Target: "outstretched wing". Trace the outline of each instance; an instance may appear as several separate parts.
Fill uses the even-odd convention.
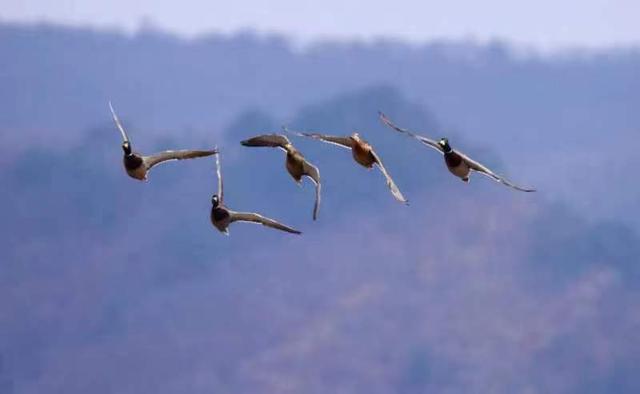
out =
[[[240,142],[243,146],[254,147],[277,147],[282,149],[287,150],[287,146],[291,145],[291,144],[287,137],[283,135],[275,134],[270,134],[264,135],[257,136]]]
[[[407,129],[401,128],[396,125],[383,113],[379,110],[379,117],[382,122],[389,127],[397,131],[408,135],[418,140],[424,144],[440,152],[440,153],[444,153],[441,146],[435,141],[423,136],[415,134]]]
[[[113,107],[111,101],[109,101],[109,105],[112,116],[113,119],[122,136],[123,140],[123,142],[129,142],[129,140],[128,136],[115,112]]]
[[[238,221],[256,223],[269,227],[283,231],[295,234],[301,234],[301,232],[292,228],[282,224],[272,219],[263,216],[256,213],[250,213],[238,212],[230,211],[230,222],[234,222]]]
[[[353,141],[350,137],[340,136],[325,135],[317,133],[310,133],[306,132],[292,131],[284,127],[284,131],[296,135],[304,137],[312,138],[327,143],[333,144],[344,148],[351,149],[353,146]]]
[[[153,155],[147,156],[142,156],[147,169],[150,169],[156,165],[167,161],[176,160],[180,160],[197,158],[209,156],[216,154],[217,150],[178,150],[176,151],[170,150],[158,153]]]
[[[478,162],[473,160],[467,156],[460,152],[456,151],[458,153],[471,169],[490,178],[499,183],[501,183],[516,190],[527,192],[535,192],[535,189],[525,188],[516,185],[507,179],[501,176],[496,174],[487,167]]]
[[[221,204],[224,200],[223,179],[221,171],[220,159],[220,155],[218,153],[216,156],[216,171],[218,182],[218,197]]]
[[[386,183],[394,197],[399,201],[404,203],[408,203],[408,201],[402,194],[390,175],[387,171],[383,164],[381,160],[374,150],[372,148],[371,153],[374,158],[376,163],[386,179]]]
[[[321,185],[320,176],[318,168],[313,165],[305,160],[303,163],[303,168],[304,174],[312,180],[315,185],[316,191],[315,201],[313,213],[313,220],[316,220],[318,214],[320,202]]]

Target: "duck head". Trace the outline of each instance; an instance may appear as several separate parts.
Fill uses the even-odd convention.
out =
[[[125,155],[131,155],[132,153],[132,151],[131,146],[129,141],[124,141],[122,145],[123,152],[124,150]]]
[[[211,201],[213,208],[215,208],[219,206],[220,204],[219,198],[217,194],[214,194],[211,199]]]
[[[443,137],[438,141],[438,145],[442,148],[445,153],[448,153],[452,151],[452,148],[450,147],[448,139]]]

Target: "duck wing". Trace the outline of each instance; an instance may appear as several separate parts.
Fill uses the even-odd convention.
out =
[[[311,179],[315,186],[316,192],[314,208],[313,213],[313,220],[317,219],[320,203],[321,185],[320,176],[318,168],[310,163],[304,159],[303,166],[304,175]]]
[[[239,221],[242,222],[247,222],[261,224],[265,226],[269,227],[290,233],[297,234],[301,234],[301,232],[292,228],[282,224],[272,219],[268,218],[256,213],[250,213],[229,211],[230,215],[230,221],[231,223]]]
[[[416,134],[405,128],[401,128],[396,125],[383,113],[379,111],[379,118],[384,124],[393,129],[399,132],[410,136],[418,140],[424,144],[434,149],[443,154],[444,152],[439,144],[435,141],[429,138]]]
[[[241,141],[242,146],[255,147],[275,147],[280,148],[286,151],[288,146],[291,146],[291,143],[287,137],[283,135],[277,134],[268,134],[254,137]]]
[[[111,102],[112,101],[109,101],[109,105],[113,120],[121,134],[123,139],[123,142],[130,142],[129,138],[118,117],[116,114]]]
[[[284,130],[289,133],[299,136],[306,137],[318,140],[345,148],[350,149],[353,147],[353,141],[351,137],[345,136],[338,136],[326,135],[318,133],[314,133],[294,131],[289,130],[285,126]]]
[[[167,161],[178,160],[191,159],[210,156],[216,154],[218,151],[215,149],[211,150],[169,150],[165,151],[155,154],[147,156],[142,156],[147,169],[151,169],[153,167],[159,164]]]
[[[526,192],[535,192],[535,189],[521,187],[513,183],[504,177],[497,174],[484,165],[470,158],[466,155],[460,152],[455,151],[467,164],[471,169],[494,180],[495,181],[504,185],[512,188],[519,191]]]
[[[220,202],[222,203],[224,200],[223,179],[221,171],[220,159],[220,155],[218,153],[216,156],[216,172],[218,183],[218,192],[217,194]]]
[[[371,152],[378,167],[386,179],[387,186],[388,186],[393,196],[399,201],[404,203],[408,203],[408,201],[402,194],[390,175],[384,166],[380,158],[375,151],[371,148]]]

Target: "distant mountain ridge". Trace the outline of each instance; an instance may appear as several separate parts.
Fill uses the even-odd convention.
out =
[[[640,197],[640,187],[628,185],[629,169],[640,167],[640,71],[640,48],[616,48],[594,52],[570,52],[549,56],[522,56],[517,48],[500,42],[483,45],[460,42],[436,42],[420,46],[388,41],[369,43],[319,43],[303,49],[294,49],[284,37],[255,35],[249,32],[231,36],[211,35],[189,40],[154,30],[144,30],[134,35],[61,26],[0,24],[0,143],[8,158],[34,146],[61,151],[83,139],[85,131],[112,125],[106,103],[111,99],[134,139],[176,138],[206,141],[219,139],[223,130],[248,111],[268,114],[276,127],[294,121],[294,116],[309,107],[358,90],[382,86],[397,92],[438,120],[438,124],[426,124],[407,115],[395,119],[402,125],[433,136],[458,135],[465,141],[495,151],[509,166],[507,171],[538,187],[548,198],[562,200],[603,219],[624,220],[640,229],[640,215],[633,215]],[[368,124],[375,123],[376,110],[392,111],[369,104]],[[603,181],[611,203],[602,203]],[[298,127],[314,126],[298,123]]]
[[[639,114],[630,103],[640,101],[640,48],[614,49],[589,55],[569,54],[548,58],[521,58],[505,44],[496,43],[484,46],[462,43],[436,43],[420,46],[388,42],[365,44],[334,43],[318,44],[304,50],[294,50],[281,36],[262,37],[248,33],[231,36],[207,36],[188,40],[157,31],[144,31],[132,36],[114,32],[46,25],[26,26],[0,24],[0,57],[3,69],[0,75],[0,129],[77,132],[96,125],[104,116],[104,103],[111,98],[120,109],[134,115],[138,126],[166,131],[178,127],[204,129],[224,126],[240,112],[250,108],[258,108],[282,116],[293,114],[301,107],[338,94],[374,84],[387,84],[432,110],[450,126],[470,131],[479,129],[493,137],[514,138],[539,141],[550,128],[560,134],[585,124],[588,137],[601,130],[606,116],[608,125],[624,133],[627,118],[637,122]],[[558,114],[565,117],[567,124],[545,121],[557,119]],[[588,113],[593,119],[587,122],[579,116]],[[595,100],[599,110],[588,112]]]
[[[380,105],[392,116],[429,128],[440,128],[440,120],[389,86],[372,86],[307,105],[290,117],[290,126],[346,133],[357,127],[375,147],[412,205],[398,204],[391,196],[380,173],[357,166],[347,150],[292,136],[297,147],[319,167],[324,184],[319,221],[312,222],[313,189],[307,181],[300,189],[285,171],[283,153],[275,149],[250,149],[237,142],[255,133],[279,130],[279,116],[257,110],[245,111],[217,135],[180,135],[163,140],[139,131],[139,146],[151,150],[219,142],[225,179],[225,199],[232,208],[256,210],[301,228],[303,236],[293,236],[249,224],[235,224],[227,238],[209,224],[210,197],[216,186],[212,158],[166,164],[152,171],[149,184],[134,181],[123,173],[119,134],[111,123],[86,131],[74,145],[31,148],[0,168],[0,233],[0,391],[15,394],[59,392],[70,393],[207,392],[272,393],[293,392],[332,393],[347,388],[354,393],[470,392],[489,385],[495,393],[534,392],[574,393],[595,392],[637,393],[640,383],[636,369],[640,347],[636,311],[640,298],[639,233],[618,222],[592,222],[592,216],[568,203],[552,203],[540,194],[515,192],[480,176],[465,184],[448,174],[437,153],[384,127],[374,115]],[[518,164],[503,161],[500,147],[471,142],[459,134],[451,137],[499,170],[517,171]]]

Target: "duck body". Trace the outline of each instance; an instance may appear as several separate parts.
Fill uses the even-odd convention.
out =
[[[483,175],[495,181],[513,189],[523,192],[535,192],[535,189],[522,187],[515,184],[503,176],[497,174],[487,167],[479,162],[472,159],[463,153],[452,149],[447,138],[444,137],[437,141],[427,137],[416,134],[408,129],[402,128],[396,125],[383,113],[379,111],[379,118],[385,125],[396,131],[407,135],[434,149],[444,155],[445,163],[449,171],[454,175],[460,178],[465,182],[468,182],[470,174],[473,171]]]
[[[213,226],[221,232],[227,234],[228,234],[228,228],[231,222],[231,216],[227,208],[221,205],[216,206],[212,206],[210,215],[210,219]]]
[[[131,177],[138,180],[146,181],[148,172],[156,165],[169,161],[199,158],[217,154],[217,150],[168,150],[151,155],[142,155],[133,151],[131,143],[127,134],[110,102],[109,105],[113,120],[123,139],[122,148],[124,153],[123,162],[126,173]]]
[[[376,160],[372,152],[372,147],[365,141],[359,138],[355,138],[351,137],[354,142],[352,146],[352,155],[355,161],[359,164],[367,168],[371,169],[376,162]]]
[[[317,219],[320,201],[320,191],[321,187],[319,170],[314,165],[307,161],[305,157],[296,149],[286,136],[279,134],[264,134],[241,141],[241,145],[249,147],[267,147],[278,148],[282,150],[286,153],[285,164],[287,171],[297,184],[301,186],[302,178],[306,176],[315,184],[316,196],[313,212],[313,220]]]
[[[352,156],[357,163],[366,168],[370,169],[376,166],[380,169],[385,178],[387,185],[395,199],[406,204],[409,202],[404,197],[382,163],[381,159],[377,154],[372,146],[360,136],[358,132],[355,132],[349,136],[344,136],[326,135],[317,133],[299,132],[292,132],[285,128],[285,130],[296,135],[310,138],[351,150]]]
[[[278,222],[274,220],[253,212],[241,212],[233,211],[226,207],[223,201],[223,182],[220,164],[219,160],[219,156],[216,155],[216,171],[218,179],[218,194],[214,194],[211,199],[212,206],[210,213],[210,221],[215,228],[224,234],[229,235],[228,228],[231,223],[238,222],[247,222],[259,224],[289,233],[298,234],[302,232]]]
[[[123,163],[126,171],[129,176],[136,179],[141,180],[145,180],[146,178],[147,169],[145,167],[143,158],[139,155],[135,153],[125,154],[123,158]]]
[[[454,175],[462,179],[463,181],[468,182],[471,169],[464,159],[455,151],[452,150],[444,153],[444,157],[445,163],[449,171]]]
[[[305,170],[304,166],[305,160],[304,156],[294,149],[288,149],[287,152],[285,165],[288,172],[295,181],[299,183],[301,182],[302,178],[305,174]]]

